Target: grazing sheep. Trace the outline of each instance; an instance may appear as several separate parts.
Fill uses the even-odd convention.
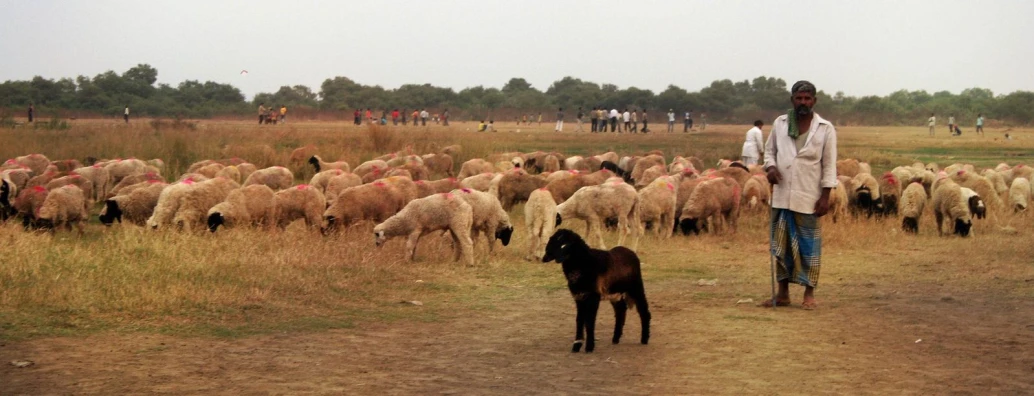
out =
[[[743,189],[743,195],[741,205],[746,205],[747,209],[752,211],[759,208],[769,206],[770,196],[770,185],[765,175],[753,175],[745,182]]]
[[[551,193],[546,188],[541,188],[532,192],[524,208],[525,220],[525,224],[529,231],[529,246],[528,255],[524,257],[526,260],[541,259],[544,255],[544,250],[549,238],[553,233],[556,226],[557,212],[557,204],[553,199]]]
[[[472,238],[475,244],[483,232],[487,240],[489,252],[493,251],[495,240],[500,240],[503,246],[508,246],[513,230],[509,216],[502,208],[498,199],[489,193],[468,189],[457,189],[450,192],[464,199],[473,209]]]
[[[109,174],[110,179],[108,184],[112,186],[116,185],[124,178],[132,174],[145,173],[152,171],[159,173],[157,169],[148,165],[143,161],[131,158],[122,160],[122,159],[110,161],[105,167]]]
[[[394,171],[405,171],[410,179],[414,181],[421,180],[429,180],[430,176],[430,171],[422,164],[410,162],[399,166],[394,169]],[[393,176],[393,173],[389,172],[388,177]]]
[[[1000,173],[994,170],[990,169],[986,169],[980,174],[990,181],[995,191],[998,195],[1002,195],[1009,192],[1009,186],[1005,183],[1004,178]]]
[[[595,326],[598,307],[603,298],[610,300],[615,313],[615,327],[611,343],[620,343],[627,311],[630,305],[635,307],[639,315],[641,323],[641,344],[648,344],[650,336],[650,314],[644,288],[639,259],[633,251],[622,247],[616,247],[608,251],[592,249],[573,231],[561,229],[551,236],[547,244],[543,262],[556,261],[561,264],[570,292],[574,299],[577,307],[575,340],[571,352],[580,352],[584,339],[586,353],[594,352],[595,345]]]
[[[858,159],[848,158],[846,159],[836,161],[837,176],[846,176],[854,178],[856,176],[860,173],[860,167]]]
[[[700,183],[693,191],[682,210],[680,218],[680,226],[685,234],[699,228],[699,220],[709,219],[716,234],[721,232],[723,221],[730,228],[732,233],[736,232],[739,214],[742,191],[738,183],[730,178],[720,177]]]
[[[462,153],[462,146],[457,144],[458,145],[453,145],[447,146],[439,150],[439,153],[451,155],[449,156],[455,156],[458,154]]]
[[[458,189],[463,188],[455,178],[446,178],[433,181],[426,181],[424,180],[414,181],[414,183],[417,188],[417,198],[421,198],[435,194],[449,192]]]
[[[525,164],[526,169],[527,168],[535,173],[548,173],[560,171],[561,169],[559,158],[555,155],[551,154],[546,154],[539,159],[533,158],[529,159]]]
[[[470,267],[474,264],[471,231],[473,220],[473,209],[465,200],[451,193],[444,193],[414,200],[405,206],[401,211],[374,227],[375,241],[376,246],[380,247],[388,240],[397,236],[407,236],[405,256],[411,261],[415,260],[416,247],[421,236],[434,231],[448,230],[453,238],[456,262],[462,258]]]
[[[1009,190],[1009,206],[1013,208],[1015,212],[1025,211],[1029,204],[1032,192],[1030,182],[1025,178],[1019,177],[1013,179],[1012,183]]]
[[[574,164],[571,169],[576,170],[587,172],[595,172],[601,169],[602,161],[595,157],[586,157],[588,158],[583,158]]]
[[[493,172],[486,172],[461,179],[459,184],[463,188],[468,188],[480,191],[488,192],[491,187],[493,179],[498,175]]]
[[[921,183],[913,182],[907,186],[902,194],[898,211],[903,216],[902,227],[905,232],[914,233],[918,233],[918,225],[927,201],[927,196]]]
[[[65,160],[59,160],[51,162],[51,166],[56,167],[58,171],[63,172],[69,172],[75,169],[83,167],[82,163],[80,161],[73,159],[67,159]]]
[[[291,153],[289,159],[289,163],[293,166],[301,166],[307,161],[314,155],[318,154],[319,150],[316,146],[312,144],[308,144],[308,145],[294,149]]]
[[[381,160],[370,160],[363,163],[353,169],[352,173],[362,177],[371,172],[377,170],[383,171],[389,167],[385,161]]]
[[[733,162],[734,165],[724,169],[719,170],[714,173],[716,176],[730,178],[736,181],[742,188],[752,176],[745,166],[738,162]],[[735,164],[739,164],[739,166],[735,166]]]
[[[14,183],[6,178],[0,178],[0,222],[6,222],[7,219],[15,215],[16,211],[14,208],[14,202],[17,195],[18,188]]]
[[[667,238],[671,236],[675,227],[676,207],[677,200],[675,184],[664,179],[659,179],[638,191],[640,206],[640,222],[646,224],[651,224],[656,231],[657,235]]]
[[[897,215],[898,211],[898,202],[902,192],[902,181],[895,176],[892,172],[886,172],[877,180],[880,194],[880,203],[883,209],[881,214],[886,215]]]
[[[226,200],[214,206],[208,211],[207,224],[209,231],[214,232],[221,226],[231,228],[248,225],[269,227],[274,223],[275,215],[274,197],[276,193],[266,185],[256,184],[231,191],[227,196]]]
[[[105,196],[105,198],[109,198],[119,194],[125,187],[148,181],[164,181],[163,177],[159,174],[155,172],[148,172],[144,173],[141,173],[130,175],[124,178],[117,184],[113,186]],[[196,181],[202,181],[197,178],[192,178]],[[201,180],[206,180],[209,178],[205,177]]]
[[[639,179],[634,179],[634,185],[637,189],[642,188],[647,186],[655,180],[660,177],[668,175],[667,168],[663,165],[655,165],[642,172],[642,174]]]
[[[274,218],[278,227],[283,230],[292,222],[299,219],[304,219],[308,227],[319,227],[322,222],[322,215],[327,207],[324,195],[317,189],[309,185],[302,184],[277,192],[274,197]]]
[[[226,166],[218,162],[214,162],[190,171],[193,173],[198,173],[204,175],[210,179],[215,177],[219,172],[223,170]]]
[[[482,159],[476,158],[467,161],[462,164],[457,178],[461,180],[474,175],[485,173],[494,173],[496,168],[494,167],[492,163]]]
[[[48,194],[39,210],[37,218],[41,227],[49,229],[52,234],[63,225],[71,232],[74,223],[80,237],[84,232],[85,224],[89,217],[87,209],[87,204],[83,190],[76,186],[70,184],[51,190]]]
[[[389,176],[388,175],[395,170],[391,168],[377,168],[379,169],[374,169],[362,176],[362,180],[363,184],[367,184],[377,180],[379,180]],[[402,172],[394,172],[398,174]]]
[[[63,176],[65,175],[55,170],[49,169],[41,174],[34,176],[26,183],[25,188],[39,186],[45,186],[52,180]]]
[[[871,174],[865,173],[857,173],[852,180],[852,189],[848,190],[849,199],[852,204],[855,213],[863,211],[867,214],[867,218],[878,212],[882,212],[882,202],[880,201],[881,195],[878,182]]]
[[[326,189],[324,193],[328,207],[334,203],[341,192],[348,188],[361,185],[362,183],[359,176],[351,173],[344,173],[340,175],[335,176],[328,181]]]
[[[453,177],[454,175],[453,169],[454,163],[452,156],[442,153],[437,154],[427,154],[422,157],[424,166],[433,174],[444,175],[448,177]]]
[[[829,200],[829,208],[828,213],[834,224],[842,217],[846,215],[849,202],[846,186],[843,182],[838,182],[836,186],[831,189]]]
[[[155,180],[142,182],[135,185],[124,188],[120,194],[105,200],[105,206],[101,211],[99,218],[102,224],[110,226],[115,220],[122,224],[123,218],[128,222],[142,227],[153,214],[158,203],[161,193],[169,184]]]
[[[322,231],[327,234],[340,228],[344,228],[363,220],[370,220],[376,222],[382,222],[402,209],[406,204],[405,197],[398,187],[382,181],[348,188],[342,191],[334,202],[324,211],[323,218]]]
[[[527,201],[532,191],[546,186],[546,182],[544,178],[534,175],[530,175],[522,171],[518,172],[510,171],[503,175],[498,184],[498,196],[503,208],[507,211],[511,210],[513,206],[518,203]]]
[[[864,162],[859,162],[859,173],[863,173],[872,174],[871,166],[868,163]]]
[[[284,167],[278,166],[274,166],[255,171],[249,175],[242,186],[247,186],[257,184],[262,184],[267,186],[276,191],[282,190],[288,188],[293,184],[294,176],[290,170]]]
[[[598,186],[590,186],[584,187],[575,192],[569,199],[557,206],[558,224],[565,218],[570,219],[581,219],[586,221],[588,239],[597,241],[599,247],[606,249],[602,234],[603,221],[608,219],[617,218],[618,222],[619,238],[618,244],[623,245],[627,235],[631,234],[633,238],[631,246],[633,250],[637,247],[639,237],[643,232],[639,221],[640,215],[640,203],[636,190],[631,186],[617,178],[615,182],[608,182]]]
[[[26,230],[38,226],[38,214],[48,194],[48,190],[42,186],[34,186],[23,189],[18,192],[13,205],[14,212],[22,218],[23,226]]]
[[[1014,179],[1022,177],[1030,181],[1034,176],[1034,168],[1027,166],[1023,164],[1019,164],[1015,166],[1002,172],[1003,179],[1006,184],[1011,186]]]
[[[206,223],[209,210],[216,205],[226,200],[229,193],[234,190],[240,188],[239,184],[227,178],[217,178],[199,182],[193,183],[181,197],[179,206],[171,222],[180,230],[194,230]]]
[[[21,166],[30,169],[33,175],[33,176],[42,174],[52,162],[47,157],[42,154],[30,154],[25,156],[20,156],[7,161],[7,163]]]
[[[332,169],[339,169],[347,172],[351,170],[350,166],[347,162],[343,161],[329,162],[324,162],[319,155],[312,155],[308,161],[314,168],[316,173],[327,170]]]
[[[24,189],[32,177],[31,170],[23,167],[17,168],[0,170],[0,178],[8,180],[13,183],[13,185],[19,189]]]
[[[240,174],[240,180],[246,181],[251,174],[258,170],[257,166],[253,164],[249,163],[243,163],[235,165]]]
[[[329,169],[316,173],[310,180],[309,184],[318,189],[325,194],[327,186],[331,178],[347,173],[343,170],[339,169]]]
[[[631,172],[630,177],[633,181],[638,181],[646,170],[654,166],[661,165],[659,166],[664,167],[666,163],[663,156],[657,155],[650,155],[639,158],[636,162]]]
[[[959,235],[963,237],[969,236],[972,225],[972,219],[968,204],[964,199],[961,188],[958,184],[948,179],[944,179],[944,182],[939,184],[935,190],[931,201],[937,225],[939,235],[945,235],[945,227],[950,234]],[[947,226],[943,221],[947,219]]]
[[[677,193],[676,210],[676,222],[681,224],[681,214],[686,204],[696,187],[701,183],[705,181],[714,179],[713,177],[699,178],[701,177],[691,178],[684,178],[680,183]],[[697,227],[682,229],[683,235],[687,235],[691,232],[699,234],[700,229],[705,225],[706,221],[702,222],[698,222]],[[673,233],[675,230],[673,226]]]
[[[237,165],[229,165],[220,170],[215,174],[213,178],[222,177],[230,179],[240,184],[244,180]]]
[[[583,187],[590,186],[599,185],[615,175],[610,171],[602,168],[600,171],[589,173],[572,173],[571,176],[564,178],[558,178],[548,182],[546,187],[551,193],[556,203],[563,203],[568,199],[577,191]]]

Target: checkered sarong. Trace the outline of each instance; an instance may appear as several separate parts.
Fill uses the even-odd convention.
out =
[[[783,281],[788,280],[799,285],[817,287],[820,269],[821,245],[821,229],[818,217],[812,214],[805,214],[794,212],[788,209],[773,208],[771,212],[771,229],[770,252],[776,258],[777,266],[777,281]]]

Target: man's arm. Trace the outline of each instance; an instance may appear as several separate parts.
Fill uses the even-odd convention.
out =
[[[776,166],[777,147],[776,142],[776,124],[778,123],[778,119],[774,123],[768,139],[765,145],[764,154],[764,160],[763,167],[766,171],[767,175],[766,176],[770,184],[778,184],[781,179],[781,174]]]
[[[824,142],[821,164],[822,168],[822,174],[820,184],[823,189],[830,189],[836,186],[837,182],[836,162],[837,160],[837,141],[835,129],[829,125],[829,133]]]

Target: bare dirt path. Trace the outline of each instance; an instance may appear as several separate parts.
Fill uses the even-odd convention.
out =
[[[554,292],[535,298],[496,304],[494,309],[464,312],[434,323],[399,322],[362,324],[356,328],[305,334],[269,335],[230,340],[189,338],[139,334],[40,339],[0,346],[2,394],[100,393],[241,394],[283,393],[494,394],[661,394],[826,393],[1021,394],[1034,392],[1034,301],[1010,298],[991,299],[957,294],[942,298],[928,290],[901,290],[887,286],[843,284],[814,312],[792,307],[773,312],[746,304],[735,305],[735,296],[751,288],[764,290],[764,282],[713,287],[709,298],[700,298],[701,287],[685,280],[668,280],[652,286],[654,333],[650,346],[638,345],[638,318],[631,313],[622,345],[609,344],[613,323],[611,308],[602,305],[595,354],[568,353],[573,336],[573,305],[565,292]],[[17,369],[6,362],[23,359],[33,360],[36,365]]]

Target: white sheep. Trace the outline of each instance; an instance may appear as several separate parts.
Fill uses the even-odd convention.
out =
[[[931,202],[933,208],[938,229],[938,234],[943,236],[946,228],[949,233],[958,235],[965,237],[969,235],[972,225],[972,219],[968,203],[964,199],[961,187],[956,183],[945,177],[935,188]],[[945,228],[944,220],[948,221],[947,226]]]
[[[308,227],[317,227],[321,225],[322,215],[326,208],[326,201],[324,195],[317,189],[309,185],[302,184],[277,192],[274,198],[274,217],[279,228],[284,229],[293,221],[299,219],[304,219]]]
[[[472,237],[476,244],[482,233],[487,238],[489,253],[493,251],[495,240],[500,240],[504,246],[508,246],[513,230],[509,216],[496,197],[488,193],[470,189],[457,189],[450,192],[462,198],[470,204],[473,210]]]
[[[96,201],[100,200],[107,196],[108,189],[112,187],[108,184],[110,180],[110,175],[105,167],[98,165],[92,165],[74,169],[72,173],[80,175],[90,180],[93,185],[92,196],[88,197]]]
[[[274,166],[255,171],[249,175],[242,186],[247,186],[257,184],[262,184],[266,185],[275,191],[283,190],[292,186],[294,178],[293,173],[287,168],[280,166]]]
[[[1013,179],[1012,184],[1009,190],[1009,204],[1016,212],[1025,211],[1029,204],[1032,192],[1030,182],[1025,178],[1019,177]]]
[[[262,184],[256,184],[231,191],[224,201],[214,206],[208,211],[207,224],[209,231],[216,232],[219,226],[230,228],[248,225],[271,227],[274,223],[274,198],[275,192],[267,186]]]
[[[117,220],[120,224],[124,218],[130,223],[143,226],[152,215],[157,205],[161,193],[169,184],[157,180],[143,182],[124,188],[120,194],[105,200],[105,206],[101,211],[99,219],[104,225],[110,225]]]
[[[59,228],[64,225],[70,232],[74,223],[79,235],[83,234],[86,221],[90,218],[87,209],[87,202],[83,191],[75,185],[66,185],[50,191],[39,210],[37,218],[42,226],[49,229],[52,234]]]
[[[155,229],[171,224],[174,217],[179,208],[183,196],[196,182],[189,178],[164,187],[161,192],[151,216],[147,220],[145,224],[148,228]]]
[[[732,232],[736,233],[742,191],[739,185],[734,179],[726,177],[718,177],[700,183],[693,191],[682,210],[680,220],[684,233],[698,228],[698,222],[702,220],[708,220],[716,234],[721,231],[723,222],[730,227]]]
[[[673,233],[675,224],[677,195],[676,186],[678,182],[673,182],[665,178],[658,178],[638,192],[640,204],[640,223],[652,223],[657,235],[667,238]]]
[[[638,239],[642,232],[640,220],[640,204],[636,189],[619,179],[613,182],[609,182],[596,186],[587,186],[578,190],[568,199],[557,206],[558,220],[569,219],[581,219],[586,221],[587,229],[587,239],[596,241],[600,249],[607,249],[601,233],[604,220],[614,218],[618,219],[619,245],[624,245],[626,235],[632,234],[631,250],[636,250],[638,243]]]
[[[524,208],[525,219],[525,223],[529,231],[529,249],[528,254],[524,259],[531,260],[539,260],[543,257],[545,247],[556,226],[557,210],[557,205],[548,189],[541,188],[532,192]]]
[[[328,162],[324,162],[319,155],[314,155],[309,159],[309,163],[314,167],[315,172],[319,173],[320,172],[332,169],[339,169],[347,172],[351,170],[350,165],[345,161]]]
[[[921,183],[917,182],[911,182],[902,193],[898,208],[898,212],[903,218],[902,226],[905,232],[918,233],[918,225],[927,201],[927,196]]]
[[[193,230],[206,223],[209,210],[216,205],[224,201],[230,192],[241,186],[232,180],[220,177],[192,184],[181,197],[179,206],[172,220],[172,224],[176,225],[179,230]]]
[[[484,173],[493,173],[496,171],[496,167],[492,163],[480,158],[475,158],[462,163],[460,171],[457,176],[458,179],[462,180],[468,177]]]
[[[473,221],[473,209],[465,200],[451,193],[444,193],[414,200],[405,206],[401,211],[374,227],[375,242],[378,247],[382,246],[388,239],[399,236],[407,236],[405,255],[411,261],[415,259],[416,248],[421,236],[434,231],[443,230],[448,230],[452,236],[454,244],[455,260],[463,259],[468,265],[473,265],[473,255],[472,240],[470,234]]]

